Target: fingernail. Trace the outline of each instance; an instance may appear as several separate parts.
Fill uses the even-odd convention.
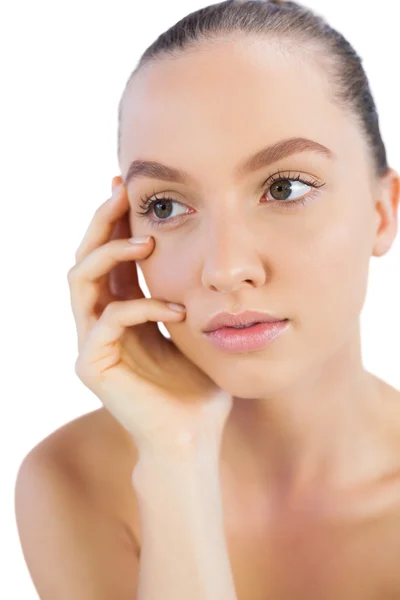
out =
[[[186,308],[182,305],[174,303],[167,303],[167,306],[171,309],[175,311],[181,312],[185,312],[186,310]]]
[[[120,177],[114,177],[112,180],[112,191],[113,193],[116,188],[121,186]]]
[[[146,243],[150,240],[150,236],[136,236],[138,237],[133,237],[128,239],[129,242],[135,244],[141,244]]]

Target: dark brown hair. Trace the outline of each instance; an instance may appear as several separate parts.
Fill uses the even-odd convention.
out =
[[[349,116],[359,125],[364,136],[374,172],[377,177],[385,175],[389,169],[385,147],[380,131],[379,119],[367,76],[362,65],[362,59],[343,35],[334,29],[319,15],[298,3],[292,1],[270,0],[227,0],[203,8],[189,14],[159,36],[142,55],[135,69],[129,77],[118,107],[118,158],[120,154],[120,138],[123,104],[126,91],[135,74],[155,60],[172,60],[190,51],[195,51],[199,44],[208,43],[236,34],[262,37],[274,41],[278,40],[281,46],[285,46],[295,54],[301,53],[308,57],[321,67],[321,75],[329,78],[332,94],[331,102],[348,112]]]

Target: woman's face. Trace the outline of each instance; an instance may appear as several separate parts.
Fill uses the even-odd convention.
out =
[[[374,253],[378,220],[374,200],[375,186],[362,135],[350,117],[331,103],[329,84],[317,67],[284,56],[269,43],[250,39],[221,42],[171,61],[164,60],[137,74],[125,97],[121,135],[121,175],[125,179],[132,160],[156,161],[189,174],[187,183],[141,175],[126,184],[131,207],[130,222],[133,235],[152,235],[155,239],[155,252],[139,264],[152,297],[183,304],[188,312],[183,323],[165,325],[177,347],[220,386],[238,397],[262,397],[286,385],[350,345],[358,334],[359,317],[366,296],[370,255]],[[210,318],[218,311],[239,312],[258,309],[289,320],[289,328],[266,349],[235,355],[214,347],[202,332]],[[261,149],[291,138],[306,138],[326,147],[332,156],[310,150],[296,152],[284,157],[270,157],[271,162],[251,171],[237,171],[246,159]],[[142,209],[142,197],[174,200],[154,206],[147,217],[135,214]],[[285,194],[275,181],[280,178],[287,187]],[[288,203],[303,197],[304,203]]]

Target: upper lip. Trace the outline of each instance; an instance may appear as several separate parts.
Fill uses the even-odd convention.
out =
[[[220,328],[228,326],[236,326],[247,325],[252,323],[269,322],[279,322],[287,319],[276,318],[266,312],[252,311],[246,311],[239,314],[234,314],[227,312],[221,312],[214,316],[207,324],[203,332],[209,332],[214,331]]]

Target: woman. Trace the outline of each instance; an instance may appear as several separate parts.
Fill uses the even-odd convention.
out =
[[[376,110],[361,61],[347,41],[320,17],[295,2],[241,2],[229,0],[190,14],[153,42],[130,77],[120,103],[119,156],[121,175],[113,179],[113,195],[96,211],[68,276],[80,350],[75,369],[83,383],[99,397],[104,407],[64,426],[32,450],[21,465],[16,488],[16,508],[23,553],[41,599],[207,600],[380,599],[400,597],[400,579],[397,554],[400,537],[400,392],[364,369],[360,347],[360,314],[365,300],[370,256],[385,256],[396,237],[400,176],[388,166]],[[141,268],[152,298],[146,298],[138,285],[136,263]],[[162,336],[156,322],[163,322],[171,337]]]

